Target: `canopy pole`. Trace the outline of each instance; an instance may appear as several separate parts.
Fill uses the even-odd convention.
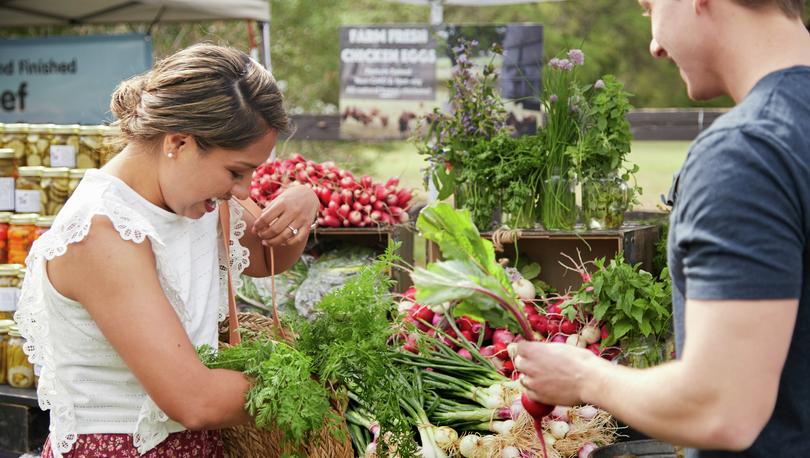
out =
[[[270,25],[269,20],[267,22],[261,21],[262,39],[263,61],[264,66],[267,70],[272,72],[271,58],[270,51]]]

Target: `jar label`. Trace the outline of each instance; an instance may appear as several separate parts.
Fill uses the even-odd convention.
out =
[[[51,145],[50,148],[51,167],[63,167],[76,168],[76,151],[74,145]]]
[[[41,192],[38,190],[23,190],[17,189],[15,192],[15,211],[19,213],[39,213],[41,208]]]
[[[13,311],[17,310],[17,303],[19,299],[20,293],[20,289],[15,287],[0,287],[0,311],[4,312]]]
[[[15,179],[12,177],[0,177],[0,211],[14,211],[15,207]]]

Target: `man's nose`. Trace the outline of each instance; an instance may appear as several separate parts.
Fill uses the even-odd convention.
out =
[[[651,55],[655,58],[664,58],[668,57],[667,51],[659,44],[655,38],[653,38],[650,43],[650,51]]]

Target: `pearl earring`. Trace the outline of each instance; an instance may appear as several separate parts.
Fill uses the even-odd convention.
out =
[[[173,159],[174,157],[174,153],[172,152],[168,152],[167,155],[170,159]]]

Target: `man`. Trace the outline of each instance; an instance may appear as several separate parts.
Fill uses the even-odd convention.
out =
[[[510,349],[530,398],[556,405],[598,404],[630,426],[662,441],[692,447],[689,457],[810,457],[810,218],[810,37],[802,21],[804,0],[640,0],[652,23],[651,55],[670,59],[678,66],[691,98],[701,100],[728,94],[738,105],[695,140],[677,180],[668,247],[679,359],[645,371],[613,365],[584,350],[567,345],[522,343]]]

